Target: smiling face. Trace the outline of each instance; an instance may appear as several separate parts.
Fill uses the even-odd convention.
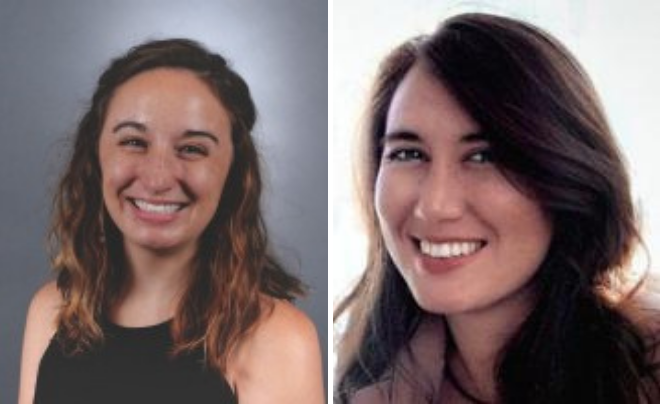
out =
[[[419,65],[414,65],[394,94],[388,113],[383,144],[384,148],[376,181],[375,204],[378,219],[386,247],[420,307],[434,313],[453,314],[479,311],[493,307],[513,297],[524,296],[531,279],[546,255],[552,234],[552,225],[536,201],[523,193],[506,179],[491,159],[490,144],[478,125],[441,84]]]
[[[104,202],[111,217],[123,235],[126,249],[136,247],[159,251],[196,248],[198,239],[216,212],[233,157],[230,116],[220,101],[206,84],[193,73],[187,70],[161,68],[139,74],[118,87],[110,101],[99,142],[99,154]]]

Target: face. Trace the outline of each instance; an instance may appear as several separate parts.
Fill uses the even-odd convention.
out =
[[[216,212],[233,157],[230,117],[223,105],[206,84],[193,73],[182,69],[156,69],[139,74],[118,87],[109,104],[99,143],[99,156],[102,175],[103,198],[109,214],[123,235],[125,246],[129,250],[136,247],[157,251],[169,251],[196,248],[198,239]]]
[[[545,257],[552,234],[551,224],[537,202],[510,183],[502,174],[492,159],[489,141],[482,133],[480,127],[443,86],[420,66],[414,66],[396,90],[387,117],[384,149],[376,182],[375,206],[385,245],[418,304],[428,311],[440,314],[455,314],[486,310],[515,297],[528,295],[530,280]]]

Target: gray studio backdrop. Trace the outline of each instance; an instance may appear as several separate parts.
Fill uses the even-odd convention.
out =
[[[310,295],[298,303],[316,322],[327,365],[327,57],[327,4],[325,0],[190,0],[184,1],[114,0],[0,0],[0,272],[0,403],[16,402],[22,336],[27,306],[33,293],[50,277],[45,238],[52,192],[67,151],[67,137],[73,130],[92,93],[95,80],[111,58],[143,40],[179,36],[195,39],[228,57],[250,85],[259,111],[259,120],[254,134],[263,156],[266,185],[264,204],[272,240],[279,255],[310,287]]]

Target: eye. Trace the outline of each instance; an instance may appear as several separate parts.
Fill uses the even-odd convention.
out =
[[[428,161],[428,158],[425,153],[418,149],[412,148],[398,148],[393,150],[386,153],[385,157],[388,162],[401,162],[424,161]]]
[[[208,155],[208,151],[204,146],[196,145],[188,144],[190,145],[185,145],[181,146],[178,150],[179,153],[185,156],[190,156],[195,157],[200,156],[204,156]]]
[[[489,148],[485,148],[469,153],[465,160],[471,162],[479,164],[483,164],[492,163],[494,160],[493,151]]]
[[[126,139],[122,139],[119,143],[120,146],[125,147],[131,149],[143,149],[147,147],[147,143],[144,139],[138,138],[124,138]]]

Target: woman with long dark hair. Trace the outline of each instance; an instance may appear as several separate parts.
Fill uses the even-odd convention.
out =
[[[486,14],[462,14],[446,20],[433,34],[409,40],[391,53],[382,64],[372,96],[361,156],[359,192],[369,239],[367,267],[359,282],[336,309],[335,318],[346,316],[345,328],[338,344],[335,395],[339,403],[642,403],[660,402],[660,389],[656,374],[657,314],[642,297],[640,285],[625,288],[631,257],[640,240],[626,168],[589,78],[571,54],[551,36],[528,23]]]
[[[258,156],[251,135],[257,113],[247,85],[222,57],[185,38],[146,42],[113,61],[100,78],[88,110],[84,115],[75,134],[72,154],[55,195],[52,226],[53,264],[58,279],[42,288],[35,296],[28,312],[21,374],[20,403],[236,403],[323,403],[323,389],[319,347],[313,324],[289,302],[304,292],[300,280],[285,271],[271,254],[260,207],[261,181]]]

